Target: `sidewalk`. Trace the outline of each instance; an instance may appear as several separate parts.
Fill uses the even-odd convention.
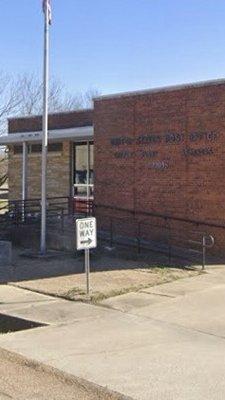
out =
[[[47,323],[50,326],[0,336],[0,347],[20,354],[94,383],[139,400],[216,400],[224,398],[225,388],[225,321],[224,317],[225,297],[225,271],[221,268],[211,268],[207,274],[162,285],[139,292],[116,297],[104,301],[101,307],[77,302],[71,302],[42,295],[6,285],[1,291],[0,304],[0,312],[8,312],[12,315]],[[126,302],[128,309],[123,308]]]

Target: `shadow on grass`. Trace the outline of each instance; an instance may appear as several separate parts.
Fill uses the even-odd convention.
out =
[[[110,248],[101,243],[97,249],[91,251],[91,272],[115,270],[138,269],[149,269],[149,271],[153,271],[157,269],[161,270],[171,268],[190,270],[201,270],[202,261],[201,256],[188,258],[186,254],[181,255],[163,254],[159,252],[144,250],[138,255],[137,250],[129,247],[121,246]],[[11,269],[10,276],[7,281],[15,282],[63,276],[74,274],[79,274],[84,272],[84,255],[83,251],[78,253],[66,252],[56,252],[50,257],[43,258],[30,256],[28,251],[26,257],[23,249],[19,248],[15,248],[13,252],[13,265]],[[210,257],[207,261],[208,265],[218,263],[215,258]],[[0,283],[5,283],[4,272],[0,270]],[[218,262],[223,265],[223,258]]]

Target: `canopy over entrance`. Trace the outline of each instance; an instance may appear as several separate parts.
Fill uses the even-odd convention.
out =
[[[14,146],[18,148],[18,145],[20,145],[22,154],[22,162],[21,175],[22,179],[21,186],[22,188],[20,200],[24,201],[28,199],[28,156],[29,150],[31,146],[41,146],[42,138],[42,131],[32,131],[28,132],[14,132],[0,137],[0,145],[5,146]],[[89,147],[89,142],[93,142],[93,126],[81,126],[83,127],[78,127],[58,129],[49,129],[49,144],[54,143],[68,141],[72,143],[81,143],[86,142]],[[10,168],[13,168],[13,158],[11,161]],[[13,199],[18,200],[18,197]],[[69,175],[68,180],[69,182]]]
[[[56,141],[65,140],[78,141],[89,140],[93,139],[93,126],[83,126],[85,127],[80,127],[61,129],[49,130],[49,141]],[[11,133],[0,137],[0,145],[20,144],[25,143],[40,142],[41,144],[42,138],[42,131],[33,131],[27,132]]]

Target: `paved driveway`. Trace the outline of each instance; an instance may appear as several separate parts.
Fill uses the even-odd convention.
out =
[[[42,322],[49,322],[50,326],[4,335],[0,339],[0,346],[59,369],[129,396],[136,400],[224,400],[225,393],[225,269],[215,268],[205,275],[178,281],[142,291],[136,294],[129,294],[105,301],[101,307],[52,299],[44,296],[38,299],[31,299],[29,306],[23,307],[21,296],[27,292],[17,288],[10,288],[17,291],[21,304],[11,305],[1,304],[2,311]]]

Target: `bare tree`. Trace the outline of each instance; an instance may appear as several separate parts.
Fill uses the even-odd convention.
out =
[[[99,90],[95,88],[91,88],[89,89],[83,93],[83,103],[85,108],[92,108],[93,106],[93,99],[96,97],[100,96],[101,94]]]
[[[98,96],[100,95],[99,89],[91,88],[89,89],[83,93],[79,93],[71,96],[69,93],[66,93],[62,103],[64,105],[64,109],[70,110],[79,109],[92,108],[93,106],[93,99]]]
[[[6,129],[6,120],[9,115],[17,110],[21,102],[21,96],[20,91],[14,80],[8,75],[0,71],[0,133],[4,133]]]
[[[43,83],[33,74],[26,74],[20,75],[16,78],[13,78],[0,71],[0,134],[6,133],[7,123],[7,118],[10,116],[22,116],[37,115],[42,113],[43,102],[42,98],[43,94]],[[82,93],[77,93],[73,94],[68,92],[63,84],[58,79],[53,79],[50,81],[49,94],[49,112],[67,111],[86,108],[91,108],[93,105],[93,97],[100,95],[99,91],[96,89],[89,89]]]
[[[65,86],[58,80],[54,78],[50,81],[49,94],[49,112],[67,111],[92,107],[92,100],[95,95],[99,95],[98,90],[94,89],[90,89],[83,93],[78,93],[72,94],[66,91]],[[17,83],[17,87],[20,93],[21,97],[21,101],[18,107],[18,114],[23,115],[34,115],[41,114],[43,105],[42,106],[43,85],[41,81],[34,75],[25,74],[18,77]]]
[[[7,182],[8,176],[8,153],[6,149],[0,152],[0,187],[1,187]]]

